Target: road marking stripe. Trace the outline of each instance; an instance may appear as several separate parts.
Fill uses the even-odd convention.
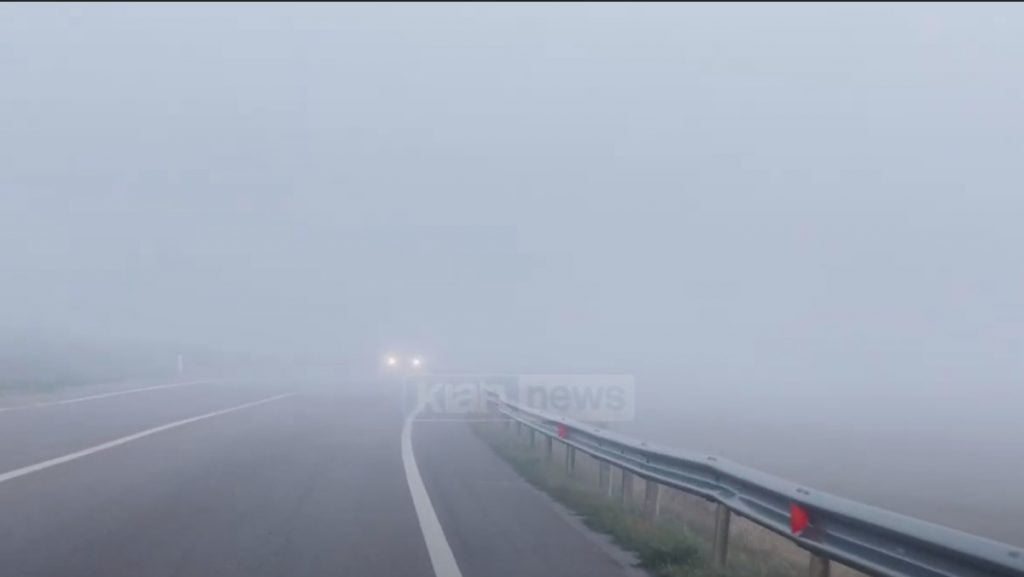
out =
[[[435,577],[463,577],[431,502],[415,460],[411,437],[413,421],[424,408],[425,403],[421,402],[416,409],[410,412],[403,425],[401,441],[401,453],[406,476],[414,506],[432,565]]]
[[[225,414],[292,396],[295,393],[289,393],[274,396],[224,409],[169,423],[100,444],[69,454],[0,474],[0,483],[36,472],[94,454],[109,449],[158,433],[202,420]]]
[[[119,391],[115,391],[87,396],[61,400],[36,403],[32,404],[0,408],[0,412],[20,410],[59,405],[71,404],[116,396],[125,395],[161,389],[216,382],[212,380],[198,380],[193,381],[174,383]]]

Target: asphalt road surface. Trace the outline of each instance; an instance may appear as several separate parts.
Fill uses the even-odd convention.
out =
[[[3,577],[340,576],[481,577],[575,575],[597,577],[636,574],[614,550],[587,532],[520,479],[461,423],[427,421],[411,424],[412,467],[422,480],[421,491],[440,531],[432,535],[409,473],[400,442],[408,410],[394,391],[358,386],[214,381],[165,386],[163,382],[68,390],[52,395],[7,399],[0,406],[0,573]],[[439,546],[453,557],[454,567],[439,561]]]

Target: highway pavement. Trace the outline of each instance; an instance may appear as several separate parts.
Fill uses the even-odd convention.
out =
[[[184,382],[189,384],[140,383],[5,399],[0,409],[0,577],[375,576],[606,576],[636,574],[620,556],[520,479],[460,422],[414,421],[408,427],[412,460],[403,452],[402,435],[408,411],[397,392],[373,383],[332,385],[242,381]],[[439,562],[439,548],[448,550],[452,563]]]

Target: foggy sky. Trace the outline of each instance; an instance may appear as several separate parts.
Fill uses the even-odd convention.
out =
[[[2,325],[102,337],[176,340],[248,350],[311,354],[358,362],[389,348],[420,350],[446,367],[482,370],[612,370],[650,374],[754,408],[783,394],[832,411],[852,401],[912,408],[940,396],[951,414],[968,399],[975,411],[1019,401],[1024,362],[1024,204],[1020,174],[1024,140],[1024,15],[1020,6],[406,5],[289,6],[3,5],[0,9],[0,314]]]

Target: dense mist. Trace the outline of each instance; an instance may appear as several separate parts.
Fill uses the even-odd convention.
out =
[[[416,351],[445,371],[628,372],[637,376],[638,421],[621,427],[670,443],[721,454],[867,498],[849,486],[887,486],[886,471],[901,470],[900,495],[931,495],[918,515],[970,485],[1003,500],[1022,502],[1024,450],[1024,203],[1020,175],[1024,140],[1024,8],[1018,5],[250,5],[107,5],[0,5],[0,328],[11,343],[28,334],[125,343],[168,343],[373,369],[385,350]],[[998,538],[1024,540],[1018,532],[999,529]]]

